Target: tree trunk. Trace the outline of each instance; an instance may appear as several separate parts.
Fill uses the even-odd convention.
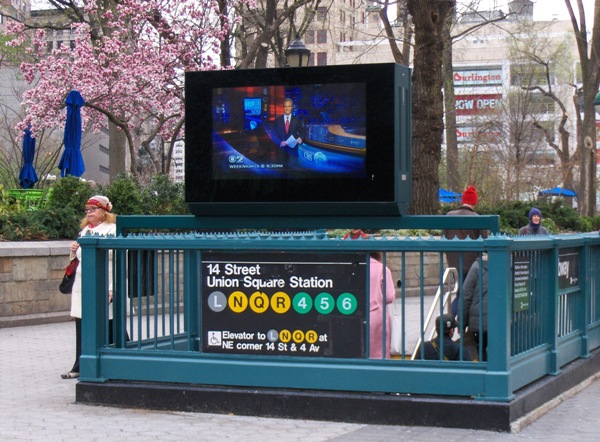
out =
[[[230,40],[231,36],[231,31],[228,31],[226,37],[221,41],[220,46],[220,59],[222,67],[227,67],[231,66],[231,44]],[[228,15],[228,4],[227,0],[217,0],[219,8],[219,12],[223,17]],[[222,29],[225,25],[224,18],[220,19]]]
[[[446,130],[446,166],[447,186],[450,190],[462,193],[459,177],[459,162],[458,145],[456,127],[457,125],[456,120],[455,97],[453,77],[452,48],[452,39],[450,34],[450,30],[453,22],[454,14],[446,20],[443,32],[443,36],[444,48],[442,61],[443,65],[444,99]]]
[[[576,0],[577,11],[576,15],[570,0],[565,0],[565,4],[569,12],[577,43],[583,87],[583,120],[578,111],[576,114],[578,135],[577,139],[578,145],[577,150],[581,153],[580,174],[580,183],[578,197],[578,207],[580,215],[592,216],[596,215],[596,187],[597,181],[596,172],[597,168],[596,161],[596,117],[593,103],[600,84],[600,65],[597,58],[598,48],[600,48],[600,0],[595,0],[594,5],[592,36],[590,41],[587,28],[583,26],[585,18],[582,0]]]
[[[448,17],[455,5],[455,1],[433,0],[408,0],[408,9],[413,18],[415,33],[413,82],[413,161],[412,165],[413,183],[413,191],[410,214],[437,214],[439,210],[438,194],[439,182],[439,166],[441,155],[441,145],[444,125],[443,120],[442,74],[443,28]]]
[[[111,183],[114,180],[118,174],[126,172],[126,137],[123,131],[119,130],[115,124],[109,122],[109,179]],[[132,159],[132,165],[134,162]]]

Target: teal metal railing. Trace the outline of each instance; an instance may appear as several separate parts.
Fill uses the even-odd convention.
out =
[[[83,279],[83,353],[81,361],[82,380],[93,382],[120,380],[282,388],[461,396],[508,402],[520,388],[544,376],[558,373],[561,367],[600,346],[600,296],[597,271],[600,236],[591,234],[550,236],[537,238],[494,235],[486,239],[458,241],[441,238],[386,238],[350,241],[328,237],[322,231],[290,233],[217,233],[209,232],[125,234],[114,238],[81,237]],[[316,255],[331,258],[324,261],[338,262],[341,256],[357,256],[366,263],[358,292],[364,289],[363,316],[320,313],[337,333],[335,342],[307,341],[311,328],[294,327],[294,320],[290,320],[290,349],[296,332],[306,333],[297,343],[307,348],[301,356],[284,353],[244,353],[243,348],[261,344],[238,341],[240,348],[221,353],[208,351],[209,331],[203,322],[208,321],[208,293],[204,287],[207,257],[233,256],[237,259],[273,253],[284,260]],[[470,360],[465,341],[461,340],[461,361],[410,359],[413,343],[424,338],[423,324],[433,298],[429,286],[443,284],[444,253],[475,251],[488,262],[488,345],[486,362],[480,347],[477,361]],[[396,292],[402,325],[401,355],[369,360],[368,304],[370,296],[368,254],[382,251],[384,263],[394,269],[394,276],[404,282],[414,278],[418,288],[418,296],[408,296],[405,282]],[[335,346],[358,347],[359,356],[338,356]],[[348,324],[349,344],[340,339],[338,323]],[[328,347],[331,352],[310,356],[309,347]],[[313,302],[318,294],[307,288],[305,300]],[[272,287],[262,289],[272,301],[277,293]],[[234,289],[222,288],[227,303]],[[109,304],[106,292],[113,290],[113,302]],[[435,305],[440,314],[445,311],[443,305]],[[220,330],[227,330],[230,315]],[[114,320],[109,322],[109,310],[113,310]],[[280,340],[272,341],[273,346],[285,343]],[[220,297],[211,301],[220,306]],[[381,319],[388,318],[384,307]],[[387,337],[384,326],[382,345]],[[178,225],[183,231],[190,226]],[[322,341],[324,333],[316,333]]]

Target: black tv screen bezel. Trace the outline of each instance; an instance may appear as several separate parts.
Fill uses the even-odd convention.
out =
[[[403,211],[399,206],[399,144],[397,64],[382,64],[325,66],[321,67],[186,72],[186,101],[185,198],[192,214],[204,216],[303,215],[309,216],[398,215]],[[365,85],[366,121],[366,157],[364,178],[331,177],[280,179],[266,178],[216,180],[213,173],[213,148],[212,144],[213,122],[213,91],[218,88],[257,87],[280,85],[288,87],[318,84],[326,85],[338,83],[361,83]]]

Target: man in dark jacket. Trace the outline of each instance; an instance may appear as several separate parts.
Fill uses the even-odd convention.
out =
[[[460,348],[458,344],[452,340],[457,324],[453,316],[449,314],[444,314],[441,319],[439,316],[435,319],[435,324],[437,336],[433,339],[424,343],[423,348],[424,353],[423,357],[427,360],[460,360]],[[416,358],[420,358],[420,347],[416,353]],[[443,326],[442,333],[440,333],[440,321]],[[443,353],[443,357],[440,356],[442,351]],[[439,342],[443,339],[442,343]]]
[[[487,255],[481,261],[481,276],[480,273],[480,261],[476,260],[471,267],[464,282],[463,291],[463,315],[464,325],[472,333],[478,352],[481,356],[483,361],[487,361],[487,342],[488,320],[488,309],[487,294],[488,290],[487,265]]]
[[[275,119],[274,125],[277,141],[282,149],[295,156],[298,156],[298,146],[302,144],[305,136],[305,128],[302,119],[292,114],[294,102],[289,98],[284,99],[284,114]],[[289,142],[293,142],[293,144],[289,144]]]
[[[476,261],[478,256],[477,252],[446,252],[446,258],[448,267],[455,267],[460,273],[461,269],[461,263],[460,258],[462,254],[462,275],[459,276],[463,282],[471,266]],[[475,207],[478,202],[478,196],[476,190],[473,186],[469,186],[462,195],[462,204],[458,209],[448,212],[447,215],[451,216],[462,215],[460,216],[479,215],[475,211]],[[454,239],[455,237],[462,240],[468,237],[472,239],[483,238],[487,238],[487,230],[483,229],[449,229],[444,231],[444,236],[448,239]],[[458,295],[452,302],[452,314],[456,317],[458,313]]]

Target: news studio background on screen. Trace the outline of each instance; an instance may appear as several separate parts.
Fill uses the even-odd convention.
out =
[[[351,178],[364,178],[366,171],[366,132],[365,83],[337,83],[329,84],[255,86],[213,89],[212,101],[214,105],[212,149],[213,175],[215,179],[285,179],[346,177]],[[285,99],[291,99],[293,103],[291,118],[301,127],[293,133],[286,133],[282,121]]]
[[[410,77],[408,68],[393,64],[194,72],[186,72],[186,146],[185,155],[186,177],[186,202],[195,215],[246,215],[254,213],[257,207],[266,215],[312,214],[335,215],[367,214],[380,215],[399,214],[408,203],[400,203],[400,199],[408,200],[410,192]],[[283,118],[285,105],[291,108],[290,126],[285,127]]]

